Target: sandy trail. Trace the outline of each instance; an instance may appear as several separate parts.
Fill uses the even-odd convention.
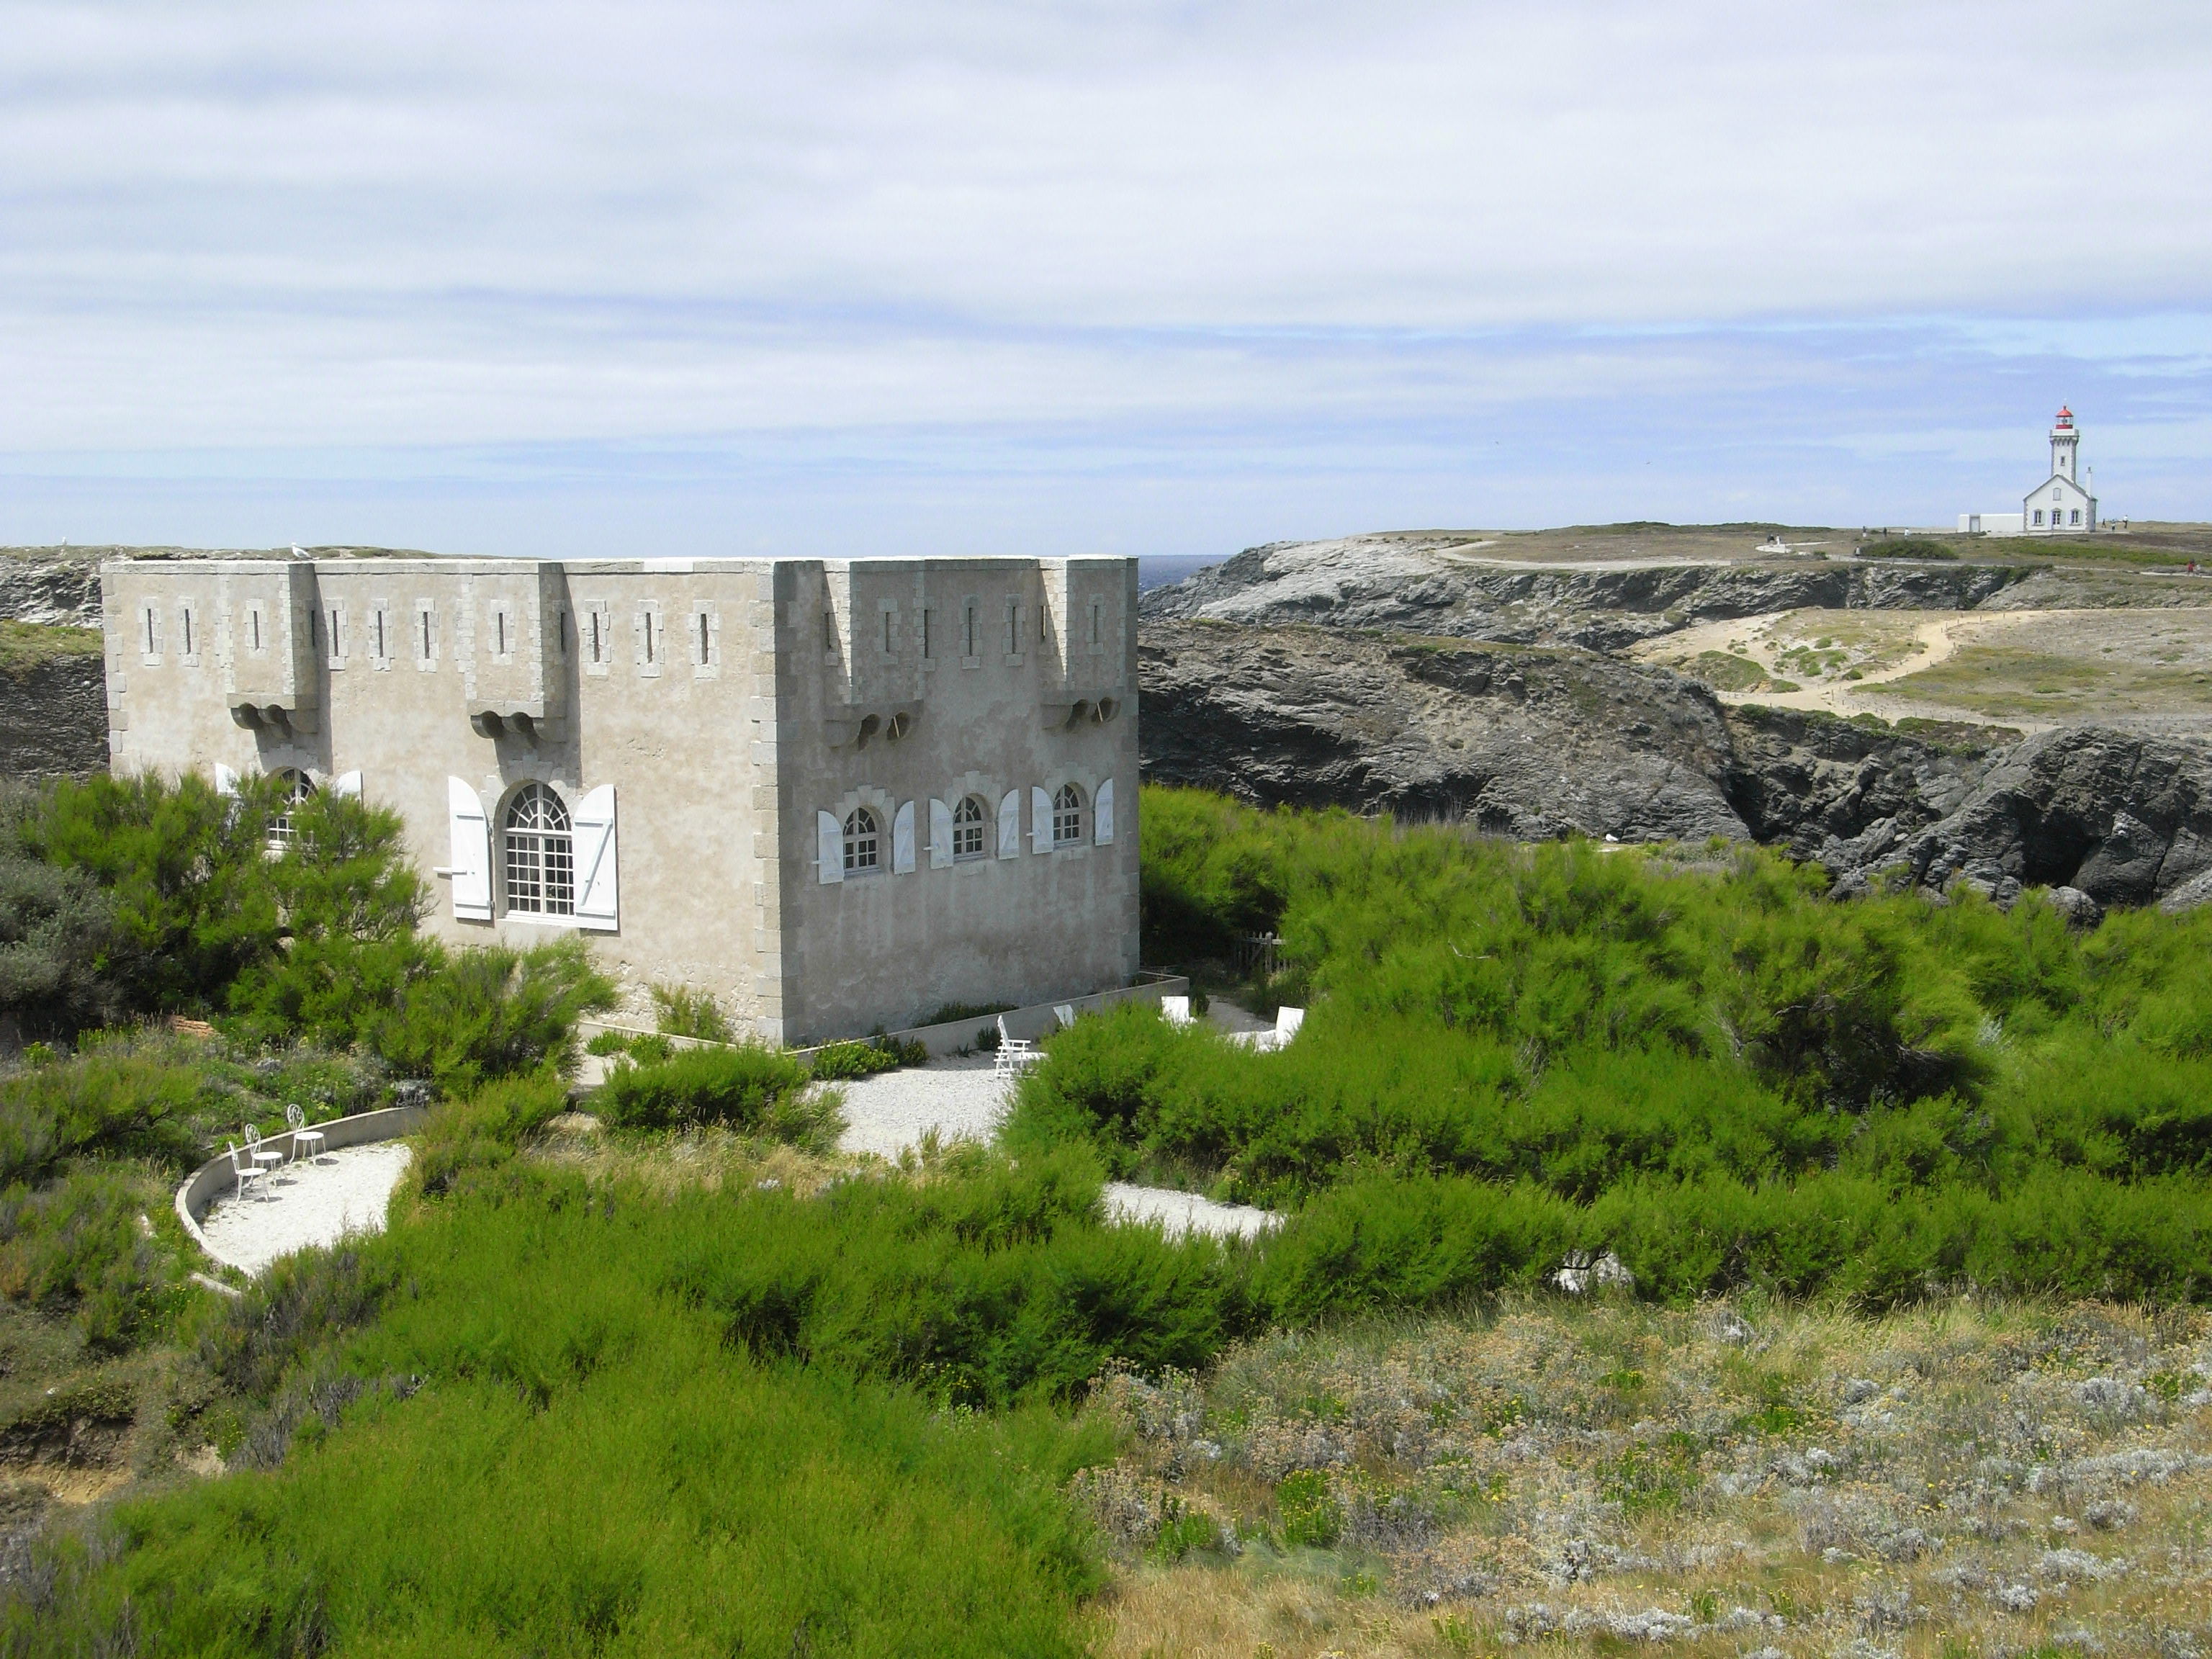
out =
[[[1969,723],[2004,725],[2017,730],[2039,730],[2050,723],[2008,717],[2001,721],[1938,702],[1922,702],[1891,695],[1869,696],[1870,691],[1943,664],[1966,645],[2033,623],[2109,614],[2093,611],[2025,610],[2008,611],[1947,613],[1916,625],[1911,636],[1920,649],[1905,653],[1887,665],[1863,670],[1858,681],[1832,679],[1802,685],[1798,690],[1716,691],[1722,702],[1821,712],[1843,716],[1869,711],[1893,720],[1903,714],[1919,714]],[[1663,637],[1637,653],[1649,660],[1674,659],[1706,650],[1726,650],[1729,641],[1759,628],[1778,633],[1800,612],[1788,612],[1698,625]],[[1761,665],[1779,678],[1790,678],[1788,672],[1776,670],[1771,647],[1760,657]]]

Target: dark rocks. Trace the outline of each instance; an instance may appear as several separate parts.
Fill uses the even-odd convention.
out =
[[[1579,650],[1448,644],[1339,629],[1158,621],[1146,625],[1140,649],[1145,776],[1218,789],[1258,803],[1323,805],[1467,823],[1486,831],[1528,840],[1577,834],[1623,840],[1753,838],[1828,867],[1842,895],[1915,884],[1935,896],[1972,890],[2007,905],[2028,887],[2046,886],[2070,921],[2091,926],[2106,906],[2157,903],[2173,909],[2212,901],[2212,750],[2188,743],[2094,727],[2063,728],[2021,740],[2002,728],[1947,726],[1910,731],[1802,712],[1719,706],[1705,688],[1665,671]]]
[[[1747,835],[1723,787],[1731,750],[1718,706],[1705,689],[1669,672],[1585,653],[1416,643],[1331,630],[1163,623],[1146,627],[1141,643],[1143,769],[1147,780],[1216,787],[1255,803],[1346,806],[1360,811],[1466,823],[1486,832],[1529,840],[1579,833],[1630,841]]]
[[[101,656],[64,656],[17,668],[0,668],[0,773],[18,777],[82,776],[107,766],[108,756],[105,672]]]

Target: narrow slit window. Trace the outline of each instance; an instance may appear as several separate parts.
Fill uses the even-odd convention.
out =
[[[602,614],[597,611],[591,612],[590,637],[591,660],[596,664],[603,661],[603,641]]]
[[[698,660],[701,666],[708,665],[710,659],[709,618],[708,613],[701,611],[696,617],[698,638]]]
[[[1091,605],[1090,615],[1090,644],[1097,646],[1102,643],[1103,605],[1095,600]]]
[[[388,655],[386,623],[386,614],[380,607],[374,613],[375,631],[375,654],[380,660]]]
[[[333,657],[342,655],[342,637],[340,623],[340,612],[335,607],[330,611],[329,621],[330,651]]]
[[[432,614],[428,609],[423,609],[418,613],[420,630],[420,658],[425,661],[430,660],[432,653]]]
[[[976,607],[971,605],[964,608],[963,655],[969,658],[976,656]]]
[[[1009,604],[1007,607],[1007,636],[1006,651],[1010,655],[1019,652],[1019,610],[1018,605]]]
[[[887,611],[882,613],[882,650],[886,655],[893,652],[893,613]]]
[[[825,652],[835,653],[837,642],[834,613],[825,611],[823,614],[823,643]]]
[[[643,641],[645,660],[648,665],[656,662],[653,614],[648,611],[642,614]]]
[[[152,607],[147,607],[143,613],[145,650],[149,656],[157,651],[156,613]]]
[[[189,605],[180,610],[182,647],[183,653],[187,656],[193,654],[193,616]]]
[[[921,618],[921,656],[926,659],[932,657],[932,622],[933,612],[926,607],[922,611]]]
[[[508,649],[507,640],[507,615],[503,610],[495,612],[495,649],[497,655],[507,655]]]
[[[251,640],[251,649],[258,653],[262,647],[261,635],[261,616],[258,610],[249,611],[249,626]]]

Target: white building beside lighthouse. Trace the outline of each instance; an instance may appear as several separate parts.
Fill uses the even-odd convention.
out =
[[[2077,477],[2079,434],[2069,408],[2061,407],[2050,434],[2051,468],[2049,476],[2025,495],[2020,514],[1960,514],[1958,525],[1960,532],[1995,536],[2075,534],[2095,531],[2098,525],[2097,501]]]

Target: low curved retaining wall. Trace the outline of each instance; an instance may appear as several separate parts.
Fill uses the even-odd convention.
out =
[[[324,1132],[325,1151],[399,1138],[415,1130],[428,1109],[418,1104],[389,1108],[331,1120],[308,1126]],[[207,1244],[198,1220],[215,1198],[234,1188],[235,1174],[227,1152],[208,1161],[181,1185],[175,1194],[175,1209],[187,1233],[205,1252]],[[290,1131],[264,1138],[264,1146],[290,1154],[292,1137]]]

